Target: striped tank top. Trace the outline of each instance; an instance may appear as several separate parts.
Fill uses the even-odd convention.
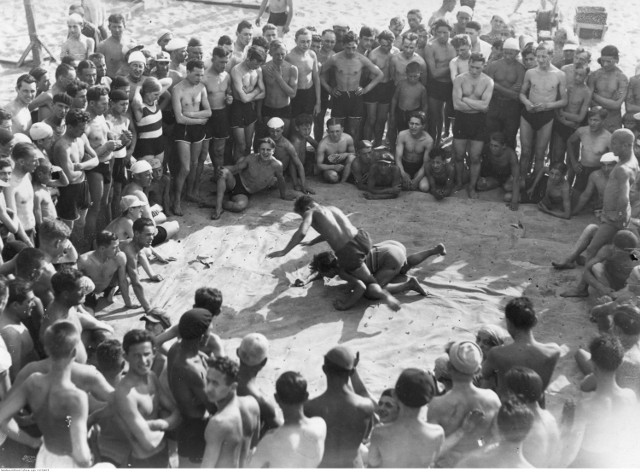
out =
[[[157,105],[152,108],[143,103],[142,106],[142,111],[143,117],[140,121],[136,121],[136,128],[138,135],[138,139],[154,139],[162,136],[162,115],[161,111]]]

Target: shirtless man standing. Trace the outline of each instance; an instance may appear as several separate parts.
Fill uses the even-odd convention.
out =
[[[209,401],[214,402],[218,409],[217,413],[211,417],[205,431],[206,446],[202,463],[202,468],[232,468],[245,467],[249,459],[251,449],[258,443],[260,422],[259,417],[259,407],[257,401],[251,396],[239,397],[236,392],[237,388],[238,364],[227,357],[219,357],[208,360],[207,380],[206,391]]]
[[[429,154],[433,146],[433,140],[429,134],[424,130],[427,120],[426,114],[423,111],[413,112],[409,120],[409,129],[402,131],[398,134],[396,149],[396,164],[402,173],[403,183],[404,190],[418,190],[425,193],[429,192],[429,184],[428,180],[425,176],[425,168],[429,159]]]
[[[53,164],[60,166],[70,182],[68,186],[61,187],[57,207],[58,215],[72,230],[76,219],[83,227],[87,209],[83,201],[87,185],[85,171],[94,168],[99,164],[99,160],[84,133],[85,127],[90,120],[90,115],[82,110],[69,110],[65,118],[67,127],[65,134],[54,144]],[[85,160],[85,155],[89,155],[89,159]]]
[[[180,318],[178,326],[180,340],[172,345],[168,353],[167,366],[167,375],[170,388],[182,417],[182,421],[177,431],[179,466],[183,468],[193,468],[201,466],[205,450],[205,431],[209,417],[209,411],[215,411],[215,406],[207,399],[206,391],[207,357],[199,351],[201,341],[206,340],[208,336],[208,332],[213,316],[209,311],[202,308],[194,308],[184,313]]]
[[[108,26],[111,36],[101,42],[96,48],[96,52],[104,54],[106,64],[106,75],[112,79],[117,75],[118,71],[124,63],[125,59],[125,52],[129,50],[136,45],[131,39],[124,35],[126,26],[124,16],[119,13],[113,13],[108,18]]]
[[[93,309],[97,304],[96,294],[109,292],[106,300],[110,303],[117,283],[127,308],[135,308],[131,300],[129,292],[129,285],[126,272],[126,256],[119,251],[119,240],[115,234],[107,231],[102,231],[96,235],[96,250],[82,254],[78,259],[78,269],[95,283],[95,290],[84,303]]]
[[[227,106],[231,104],[233,100],[230,75],[225,69],[228,62],[228,57],[226,52],[223,48],[218,46],[213,49],[211,67],[206,71],[203,81],[207,92],[207,96],[211,110],[211,116],[207,123],[207,138],[210,138],[209,153],[215,172],[224,164],[224,151],[226,142],[229,137],[230,130],[229,123]],[[197,175],[202,175],[202,169],[198,167]]]
[[[320,468],[353,468],[358,458],[359,447],[373,419],[375,405],[373,400],[362,396],[355,393],[350,384],[350,378],[355,374],[360,355],[354,356],[345,346],[337,346],[328,351],[324,357],[323,371],[327,379],[327,389],[319,396],[307,401],[304,407],[304,414],[309,417],[320,417],[325,421],[327,428],[327,436],[325,442],[325,449]]]
[[[296,47],[292,49],[290,53],[286,55],[286,61],[290,63],[297,68],[298,73],[297,80],[297,86],[295,94],[291,100],[291,113],[292,119],[301,114],[316,115],[320,113],[321,105],[321,82],[319,74],[319,64],[318,59],[314,51],[310,50],[312,38],[311,32],[305,28],[297,30],[295,35]]]
[[[53,324],[45,333],[44,340],[45,350],[52,360],[51,369],[47,374],[35,373],[19,386],[11,390],[11,394],[0,406],[0,424],[4,424],[22,409],[28,405],[43,436],[43,442],[36,458],[36,468],[70,468],[91,466],[91,453],[87,440],[88,396],[71,382],[71,368],[74,362],[77,346],[80,342],[80,334],[70,322],[61,321]]]
[[[601,51],[601,56],[598,61],[602,67],[588,76],[588,85],[592,92],[592,103],[595,105],[600,105],[608,111],[608,115],[605,123],[605,127],[610,133],[622,127],[622,116],[621,111],[622,105],[625,101],[629,84],[629,80],[617,65],[619,60],[618,49],[614,46],[610,45],[604,47]]]
[[[284,121],[277,117],[273,117],[266,123],[271,138],[275,142],[275,146],[274,154],[275,158],[281,162],[283,167],[283,172],[288,170],[295,190],[305,193],[315,193],[311,188],[307,186],[305,173],[303,165],[299,158],[295,148],[289,140],[283,136],[286,125]]]
[[[262,438],[251,459],[249,466],[253,468],[317,468],[322,460],[327,429],[326,424],[322,418],[318,417],[309,418],[305,416],[303,409],[304,403],[308,400],[307,381],[299,374],[291,371],[281,374],[276,383],[276,391],[275,398],[283,413],[284,419],[284,425],[268,433]]]
[[[453,133],[453,143],[456,166],[457,189],[461,189],[463,184],[463,174],[467,152],[470,160],[470,181],[468,189],[470,198],[477,198],[477,182],[480,174],[482,149],[486,138],[485,134],[486,115],[493,92],[494,81],[482,72],[486,60],[481,54],[472,53],[469,60],[469,71],[456,77],[453,83],[453,103],[455,111],[455,119]]]
[[[567,105],[567,96],[565,74],[550,63],[553,52],[553,46],[543,43],[538,46],[535,51],[538,66],[526,71],[523,84],[519,96],[520,100],[525,106],[521,113],[520,126],[521,154],[521,175],[523,182],[529,176],[531,169],[531,159],[533,154],[534,159],[533,176],[535,177],[542,170],[547,147],[550,141],[555,110],[560,109]]]
[[[235,143],[233,156],[236,164],[240,158],[249,154],[253,143],[257,115],[255,102],[266,97],[261,66],[266,61],[266,55],[262,48],[251,46],[248,50],[245,59],[231,70],[231,74],[233,97],[230,114],[230,123]]]
[[[392,98],[395,90],[393,78],[390,76],[391,51],[394,39],[393,33],[388,30],[383,30],[377,37],[378,47],[371,51],[368,57],[383,73],[383,79],[373,90],[363,97],[365,105],[367,117],[364,129],[364,139],[372,140],[375,147],[381,144],[388,113]]]
[[[109,88],[101,86],[92,86],[87,93],[87,99],[88,103],[87,110],[90,116],[90,120],[87,124],[86,134],[90,144],[98,156],[99,164],[95,167],[87,171],[86,175],[91,197],[91,205],[87,213],[84,237],[89,243],[93,242],[96,232],[106,226],[110,220],[110,207],[109,196],[111,188],[113,162],[112,161],[113,150],[122,144],[111,131],[110,125],[106,120],[104,116],[109,106]],[[102,221],[97,221],[101,213],[103,216]]]
[[[272,252],[267,255],[268,259],[285,256],[296,246],[302,242],[311,227],[318,232],[319,236],[304,245],[312,245],[325,240],[335,253],[341,267],[360,281],[376,298],[380,299],[395,311],[400,309],[399,302],[385,290],[382,289],[365,264],[365,258],[371,250],[372,245],[371,240],[367,232],[354,226],[339,208],[331,206],[322,206],[308,196],[301,196],[295,201],[294,211],[302,216],[303,220],[300,226],[283,250]],[[342,306],[342,302],[338,301],[334,304],[339,310]]]
[[[331,56],[335,55],[334,47],[336,43],[336,33],[331,29],[327,29],[322,32],[322,48],[316,53],[317,57],[320,75],[322,72],[322,67],[328,60]],[[322,139],[325,127],[325,118],[326,112],[329,107],[329,102],[331,94],[323,87],[321,87],[320,113],[316,114],[314,117],[314,123],[313,127],[315,140],[319,142]]]
[[[322,172],[322,176],[326,182],[331,183],[346,182],[351,172],[351,166],[356,157],[355,152],[354,141],[351,136],[343,132],[343,126],[340,120],[332,117],[327,122],[327,135],[319,144],[316,153],[316,162],[318,169]]]
[[[487,133],[501,132],[505,134],[507,145],[512,149],[516,149],[516,138],[520,121],[521,106],[519,95],[525,75],[525,68],[517,59],[520,49],[516,38],[508,38],[503,45],[503,57],[497,61],[489,62],[484,73],[494,80],[494,90],[487,114]]]
[[[176,428],[180,421],[180,414],[162,386],[156,375],[151,369],[154,357],[154,343],[152,334],[146,330],[135,329],[126,333],[123,339],[123,349],[129,369],[115,389],[115,413],[124,425],[123,432],[129,440],[132,447],[132,451],[127,465],[131,468],[167,468],[169,459],[167,443],[164,437],[165,431]],[[171,413],[166,417],[161,417],[161,410]]]
[[[444,105],[452,100],[452,87],[451,76],[449,67],[450,61],[456,57],[455,48],[449,43],[452,27],[446,20],[441,19],[434,22],[432,27],[436,38],[428,43],[424,51],[429,77],[429,83],[427,88],[429,116],[428,132],[439,146],[444,120]]]
[[[286,61],[287,51],[281,40],[273,40],[269,46],[269,53],[273,59],[262,66],[262,71],[265,88],[265,98],[259,104],[260,113],[257,114],[262,117],[262,121],[265,125],[271,118],[277,117],[284,122],[284,135],[288,135],[290,120],[292,116],[292,109],[290,105],[293,98],[296,97],[296,91],[298,83],[298,68]]]
[[[199,176],[195,175],[206,132],[205,125],[211,115],[211,111],[206,88],[201,82],[204,76],[204,63],[199,60],[192,60],[187,63],[187,76],[172,89],[172,103],[177,123],[174,132],[180,164],[178,173],[175,179],[172,211],[179,216],[183,215],[181,204],[182,193],[184,184],[188,176],[186,198],[190,201],[200,202],[198,196],[192,193],[195,181]]]
[[[5,110],[12,114],[12,133],[20,133],[28,135],[29,130],[32,124],[31,112],[28,107],[31,102],[36,98],[36,79],[28,74],[23,74],[17,80],[15,89],[17,93],[16,98],[4,106]]]
[[[277,26],[278,37],[282,38],[285,34],[289,32],[289,26],[293,17],[293,0],[262,0],[262,2],[255,22],[258,27],[261,23],[261,17],[263,16],[268,4],[269,12],[268,23]]]
[[[26,235],[30,238],[32,247],[36,229],[36,222],[34,214],[34,190],[32,182],[31,174],[35,169],[37,165],[40,153],[35,145],[30,143],[17,143],[12,150],[12,157],[15,166],[9,182],[9,186],[3,189],[7,209],[11,209],[17,216]]]
[[[344,35],[344,50],[329,58],[323,66],[321,79],[322,85],[326,90],[331,92],[332,97],[332,118],[338,118],[346,121],[346,129],[355,142],[359,142],[361,121],[364,114],[363,96],[375,88],[384,79],[384,73],[370,60],[357,52],[358,38],[354,32],[349,32]],[[359,85],[362,72],[365,68],[369,70],[372,81],[364,88]],[[328,81],[332,70],[335,74],[336,86],[332,87]]]

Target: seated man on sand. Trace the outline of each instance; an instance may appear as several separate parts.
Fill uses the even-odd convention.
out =
[[[324,180],[329,183],[346,182],[351,173],[351,168],[352,164],[355,159],[355,149],[354,142],[351,136],[343,132],[343,126],[340,120],[331,117],[327,122],[327,134],[318,145],[316,156],[316,164]]]
[[[573,208],[571,214],[576,215],[580,213],[588,203],[592,200],[594,196],[597,196],[597,203],[594,205],[598,216],[603,205],[604,192],[610,173],[619,161],[618,157],[612,152],[606,152],[600,159],[600,168],[589,175],[585,189],[581,194],[576,204]]]
[[[439,147],[431,150],[429,155],[430,159],[425,167],[425,175],[429,183],[429,193],[434,196],[436,200],[441,200],[450,196],[453,192],[455,181],[455,166],[451,161],[451,157],[445,149]]]
[[[277,144],[270,138],[265,138],[260,141],[259,153],[252,153],[239,159],[235,165],[220,168],[216,176],[217,183],[215,211],[211,218],[215,220],[219,219],[224,211],[241,212],[245,210],[249,203],[249,196],[273,186],[277,184],[281,200],[294,200],[294,196],[287,192],[286,185],[283,174],[283,164],[273,156]]]
[[[300,114],[292,120],[293,125],[290,134],[289,139],[295,150],[299,159],[302,163],[307,175],[314,175],[315,157],[315,151],[318,147],[318,143],[311,134],[314,119],[311,115],[305,114]],[[311,145],[313,149],[312,151],[307,150],[307,144]]]
[[[520,191],[524,186],[524,182],[520,182],[520,173],[518,157],[513,149],[507,146],[505,135],[501,132],[496,132],[491,134],[488,148],[488,152],[484,153],[482,157],[480,172],[480,177],[477,184],[477,189],[479,192],[488,191],[500,187],[505,191],[504,200],[510,203],[511,210],[517,210],[519,205]]]
[[[621,230],[616,233],[611,244],[602,247],[594,257],[586,263],[584,271],[577,287],[561,293],[561,297],[587,297],[589,285],[595,290],[598,296],[608,295],[624,288],[632,271],[640,262],[637,257],[638,251],[638,237],[632,232],[628,230]]]
[[[402,185],[405,190],[419,190],[423,192],[429,192],[428,180],[425,176],[425,167],[429,158],[429,153],[433,146],[433,139],[424,129],[426,125],[427,121],[426,113],[422,111],[415,111],[410,114],[408,122],[408,129],[398,132],[396,148],[396,163],[401,171],[402,177]]]
[[[85,298],[85,305],[93,309],[97,306],[97,295],[103,293],[108,303],[112,303],[115,290],[119,288],[127,308],[135,308],[131,300],[129,292],[129,285],[126,273],[126,256],[119,249],[119,241],[116,235],[108,231],[102,231],[96,235],[96,250],[82,254],[78,260],[78,268],[81,272],[92,280],[95,285],[94,291]]]
[[[364,198],[369,200],[392,199],[398,197],[402,189],[402,175],[400,169],[395,165],[395,161],[392,154],[384,152],[372,163],[367,174],[367,179],[366,190],[363,194]]]
[[[269,135],[275,143],[274,157],[283,164],[283,172],[288,171],[292,181],[294,189],[306,193],[315,193],[308,185],[306,181],[305,170],[293,145],[283,134],[285,127],[285,123],[280,117],[273,117],[266,123],[269,130]]]
[[[413,290],[424,296],[428,295],[414,276],[405,276],[409,270],[419,265],[431,256],[446,255],[445,245],[441,243],[431,249],[426,250],[407,256],[407,251],[405,246],[397,241],[389,240],[374,245],[365,258],[365,264],[377,282],[391,294],[400,293]],[[363,296],[376,299],[376,295],[369,290],[365,290],[355,277],[342,268],[333,251],[325,251],[314,256],[310,266],[312,274],[303,285],[325,277],[332,278],[338,276],[350,283],[354,286],[352,294],[345,302],[336,302],[335,306],[339,305],[344,309],[349,309]]]

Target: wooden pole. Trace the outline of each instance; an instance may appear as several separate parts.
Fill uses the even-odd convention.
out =
[[[41,63],[41,46],[40,41],[37,35],[36,25],[35,22],[32,5],[32,0],[23,0],[23,2],[26,14],[27,23],[30,40],[30,48],[33,56],[33,60],[34,66],[39,66]]]

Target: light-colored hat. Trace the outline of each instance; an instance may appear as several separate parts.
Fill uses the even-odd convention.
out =
[[[158,62],[167,62],[167,63],[171,61],[170,56],[169,54],[163,51],[160,52],[155,55],[155,61]]]
[[[513,50],[520,51],[518,40],[514,38],[508,38],[504,41],[503,45],[503,49],[508,49]]]
[[[31,127],[29,131],[29,136],[30,134],[31,139],[35,141],[53,136],[53,129],[47,124],[43,122],[35,122]]]
[[[188,44],[186,40],[179,38],[174,38],[165,46],[165,50],[170,52],[181,49],[186,49]]]
[[[634,113],[633,117],[635,120],[639,120],[640,122],[640,112],[635,114]]]
[[[281,128],[279,127],[284,127],[285,124],[283,120],[277,117],[272,117],[267,123],[267,127],[274,129]]]
[[[567,42],[563,47],[563,51],[575,51],[577,48],[578,46],[579,45],[572,42]]]
[[[449,353],[449,360],[452,367],[461,373],[469,375],[475,374],[479,369],[482,364],[483,356],[481,349],[476,343],[469,341],[455,342],[450,348]]]
[[[32,141],[26,134],[20,133],[14,133],[12,141],[13,145],[23,142],[24,143],[32,143]]]
[[[138,51],[134,51],[129,55],[128,62],[130,64],[136,62],[140,62],[144,64],[146,64],[146,58],[142,52]]]
[[[163,40],[167,39],[167,37],[171,36],[172,38],[172,32],[169,30],[163,30],[157,40],[157,44],[159,45]]]
[[[247,335],[243,338],[240,346],[237,351],[237,354],[242,363],[249,366],[256,366],[262,363],[267,357],[269,344],[267,338],[263,335],[259,333],[252,333]]]
[[[602,155],[600,159],[600,163],[604,164],[611,163],[617,163],[619,162],[619,158],[612,152],[607,152]]]
[[[471,17],[473,17],[473,13],[474,13],[473,9],[471,7],[464,5],[466,6],[461,6],[456,14],[456,17],[458,13],[465,13]]]
[[[82,16],[76,13],[74,13],[68,16],[67,23],[69,25],[74,24],[78,24],[82,25],[84,22],[84,20]]]
[[[83,295],[87,295],[93,292],[96,288],[94,283],[90,278],[86,276],[82,276],[80,279],[80,285]]]
[[[143,173],[148,171],[152,171],[152,167],[150,163],[147,161],[143,159],[137,161],[132,165],[130,170],[132,174],[136,174]]]
[[[126,211],[131,208],[140,207],[146,206],[144,205],[146,204],[137,197],[133,195],[126,195],[121,198],[121,205],[122,211]]]

